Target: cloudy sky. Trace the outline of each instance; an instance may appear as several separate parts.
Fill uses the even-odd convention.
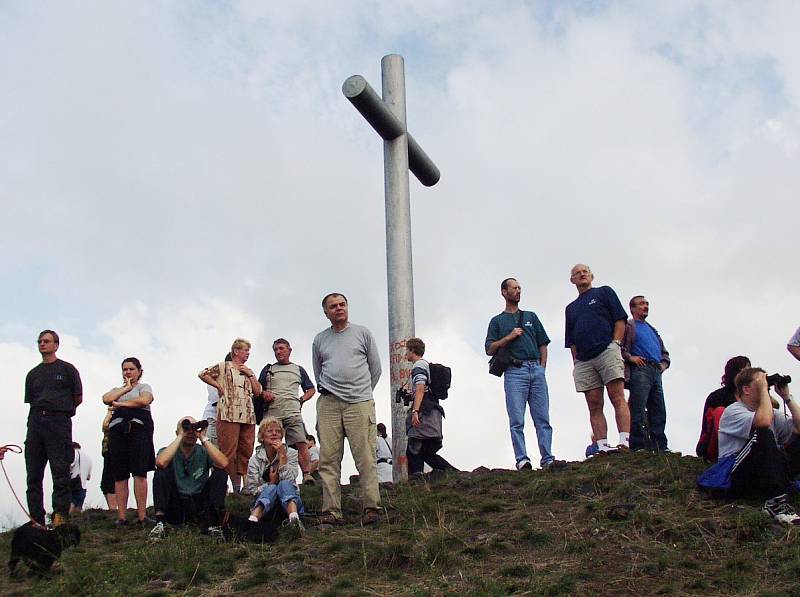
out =
[[[800,322],[796,227],[800,181],[800,53],[795,30],[800,6],[790,2],[392,2],[48,2],[0,1],[0,252],[0,357],[5,408],[0,443],[23,443],[27,409],[22,401],[24,376],[39,360],[34,341],[39,330],[54,327],[62,336],[60,356],[80,368],[86,397],[74,421],[74,435],[95,459],[97,472],[87,502],[99,505],[101,394],[119,382],[121,358],[138,355],[155,395],[156,445],[166,445],[179,415],[201,413],[207,393],[196,372],[221,359],[236,336],[251,338],[253,369],[271,360],[270,341],[281,335],[293,341],[295,361],[310,366],[310,341],[326,325],[318,300],[332,289],[349,295],[352,320],[370,327],[383,349],[385,376],[375,393],[379,419],[389,420],[387,308],[381,141],[340,93],[349,75],[362,74],[379,90],[381,56],[399,52],[406,60],[409,128],[443,172],[441,182],[431,189],[411,182],[417,334],[427,341],[429,358],[453,366],[443,454],[460,468],[513,466],[501,381],[488,375],[482,345],[489,317],[503,309],[498,284],[509,275],[521,280],[524,307],[537,311],[552,339],[548,372],[556,456],[579,460],[590,436],[586,406],[572,385],[570,352],[563,348],[563,309],[577,295],[567,276],[573,263],[584,262],[624,300],[640,292],[651,300],[651,318],[674,357],[665,379],[670,446],[692,454],[704,397],[718,386],[724,360],[742,352],[770,370],[800,375],[784,344]],[[0,490],[0,524],[23,520],[7,486]],[[25,490],[23,457],[8,456],[5,463],[19,494]],[[530,454],[537,456],[531,422]]]

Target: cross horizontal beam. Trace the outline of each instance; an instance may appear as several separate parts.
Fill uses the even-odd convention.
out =
[[[362,76],[356,75],[347,78],[342,87],[342,91],[345,96],[381,137],[387,141],[395,139],[406,132],[408,140],[408,154],[409,168],[422,184],[429,187],[434,185],[440,180],[440,172],[438,168],[420,146],[397,117],[393,114],[385,103]]]

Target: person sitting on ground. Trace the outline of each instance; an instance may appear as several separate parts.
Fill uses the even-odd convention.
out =
[[[800,405],[792,398],[788,385],[777,384],[775,389],[790,414],[785,414],[774,405],[769,393],[766,375],[764,369],[748,367],[742,370],[735,379],[736,402],[726,408],[720,420],[719,435],[720,460],[714,467],[720,470],[731,463],[728,494],[732,497],[767,497],[763,510],[778,521],[795,526],[800,526],[800,518],[787,502],[787,488],[800,471]]]
[[[313,478],[317,481],[321,480],[318,472],[319,466],[320,449],[316,442],[316,438],[310,434],[306,434],[307,443],[309,452],[309,469]]]
[[[406,360],[412,363],[411,379],[414,387],[412,408],[407,415],[406,425],[408,439],[407,452],[409,476],[422,476],[426,462],[433,470],[458,471],[437,452],[442,448],[442,420],[445,412],[429,389],[430,379],[430,370],[428,362],[423,359],[426,344],[419,338],[411,338],[406,341]]]
[[[88,482],[91,478],[92,466],[91,458],[87,454],[83,452],[78,442],[72,442],[72,446],[74,450],[74,458],[70,468],[70,514],[81,513],[87,492],[86,488]]]
[[[206,421],[198,423],[192,416],[183,416],[177,423],[175,440],[167,446],[159,450],[156,459],[156,469],[153,480],[153,500],[157,523],[150,533],[150,541],[161,541],[166,531],[165,524],[181,525],[187,523],[197,524],[201,529],[213,532],[210,525],[219,525],[224,509],[224,503],[227,486],[227,476],[224,470],[228,463],[228,458],[206,438]]]
[[[260,443],[256,448],[249,462],[245,486],[245,493],[258,496],[251,507],[250,522],[258,522],[266,515],[270,515],[278,503],[288,515],[289,523],[303,530],[299,515],[303,513],[303,504],[295,481],[298,475],[298,451],[283,443],[284,431],[281,421],[277,417],[267,416],[261,422],[258,432],[258,439]]]
[[[393,478],[392,453],[390,438],[388,437],[386,427],[384,423],[377,423],[377,435],[376,454],[379,483],[393,483]]]
[[[729,359],[725,366],[721,381],[722,386],[709,394],[704,404],[700,438],[696,447],[697,456],[709,462],[717,462],[718,448],[717,443],[720,418],[726,407],[736,402],[734,381],[738,373],[751,365],[749,358],[741,355]]]

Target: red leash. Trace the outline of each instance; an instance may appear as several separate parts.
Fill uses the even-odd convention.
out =
[[[42,525],[32,518],[28,511],[25,508],[15,492],[8,475],[3,463],[3,458],[6,452],[9,452],[17,454],[21,454],[23,450],[20,446],[13,444],[0,446],[0,466],[2,469],[5,477],[13,495],[20,507],[32,523],[32,525],[43,530],[47,530],[45,526]]]

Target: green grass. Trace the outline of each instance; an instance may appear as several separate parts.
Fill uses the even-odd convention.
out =
[[[430,595],[453,596],[607,594],[634,595],[643,593],[708,594],[798,594],[796,579],[800,576],[800,531],[779,526],[761,513],[758,501],[720,502],[698,494],[693,482],[704,465],[696,459],[638,453],[572,464],[561,472],[483,471],[381,490],[388,519],[373,527],[361,528],[358,487],[344,487],[343,507],[349,525],[319,532],[309,520],[304,536],[289,528],[282,529],[278,541],[268,546],[218,542],[187,529],[171,533],[160,545],[147,544],[147,529],[115,529],[105,512],[87,511],[78,522],[83,532],[83,544],[65,552],[60,564],[63,572],[46,579],[24,578],[16,583],[0,574],[0,595],[165,595],[265,594],[274,595]],[[319,508],[322,494],[318,487],[302,489],[308,507]],[[240,515],[247,511],[248,498],[229,495],[228,508]],[[0,534],[0,557],[8,557],[10,533]]]

